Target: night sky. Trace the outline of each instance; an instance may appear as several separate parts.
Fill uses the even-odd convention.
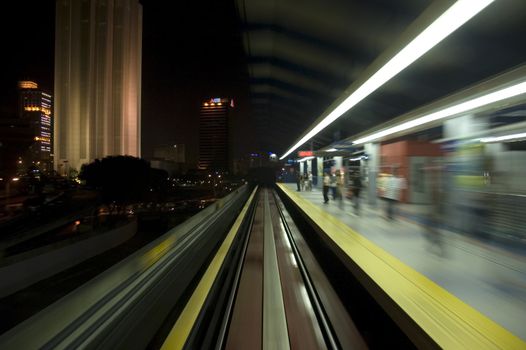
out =
[[[252,149],[248,103],[248,73],[243,50],[241,33],[233,1],[203,1],[165,2],[145,0],[143,4],[143,67],[142,110],[143,154],[146,158],[151,155],[152,147],[159,143],[186,143],[188,162],[196,162],[198,142],[198,112],[203,99],[209,97],[234,97],[236,107],[232,122],[232,142],[237,156]]]
[[[256,150],[283,153],[366,68],[376,57],[389,48],[432,1],[412,0],[395,4],[390,0],[358,1],[343,0],[313,1],[297,7],[294,1],[272,2],[257,0],[242,2],[252,10],[244,20],[243,28],[248,35],[244,37],[234,0],[176,1],[142,0],[143,10],[142,95],[142,156],[150,159],[156,146],[179,143],[186,144],[188,166],[195,166],[198,153],[198,126],[199,108],[204,99],[212,97],[234,97],[236,106],[231,125],[233,158]],[[526,5],[524,0],[496,1],[489,7],[313,139],[316,148],[355,134],[525,62],[526,46],[520,45],[526,35],[524,20]],[[0,24],[4,39],[2,47],[6,64],[1,74],[0,117],[17,115],[16,82],[21,79],[34,79],[45,89],[53,93],[54,45],[54,0],[12,1]],[[251,43],[250,58],[246,57],[243,47],[244,39]]]
[[[17,81],[25,79],[37,81],[41,88],[53,93],[54,57],[54,14],[55,2],[51,0],[38,1],[11,1],[7,10],[4,6],[0,22],[0,31],[2,35],[2,47],[4,66],[0,74],[0,117],[11,117],[17,114]]]
[[[202,100],[211,97],[233,97],[236,103],[235,113],[232,120],[234,158],[254,148],[248,100],[248,77],[240,29],[233,1],[161,1],[143,0],[143,7],[142,123],[142,156],[148,158],[152,156],[154,147],[166,144],[185,143],[187,151],[187,161],[191,164],[197,161],[198,139],[198,113]],[[3,48],[5,64],[0,80],[0,117],[16,116],[17,101],[16,82],[22,79],[36,80],[43,89],[53,92],[54,48],[54,16],[55,2],[51,0],[11,2],[9,11],[4,11],[0,24],[4,39]]]

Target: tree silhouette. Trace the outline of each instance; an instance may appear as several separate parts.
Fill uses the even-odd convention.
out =
[[[150,195],[154,194],[149,198],[158,201],[165,201],[168,191],[168,176],[169,176],[168,172],[162,169],[150,168],[149,173],[149,181]]]
[[[139,201],[149,188],[150,170],[150,166],[148,162],[142,159],[130,156],[108,156],[101,160],[97,159],[93,162],[82,166],[79,178],[85,182],[86,186],[101,190],[102,201],[107,204],[125,205],[131,202]]]

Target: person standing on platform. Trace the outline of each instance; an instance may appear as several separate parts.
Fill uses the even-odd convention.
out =
[[[425,235],[429,243],[427,247],[431,252],[435,252],[442,257],[446,257],[446,248],[442,231],[441,230],[442,223],[445,211],[445,195],[443,185],[443,177],[441,165],[429,164],[425,169],[429,185],[430,191],[431,204],[428,209]]]
[[[343,209],[344,200],[343,202],[344,186],[344,173],[339,171],[336,171],[336,197],[339,201],[339,207]]]
[[[298,172],[297,170],[296,175],[297,191],[301,191],[301,176],[299,170]]]
[[[389,220],[393,220],[395,211],[396,210],[395,205],[399,202],[401,198],[401,194],[402,190],[406,188],[405,182],[404,178],[398,176],[396,169],[393,169],[393,175],[387,179],[386,178],[386,183],[384,197],[387,202],[386,209],[386,215]]]
[[[352,181],[352,198],[354,209],[355,214],[358,215],[360,214],[360,194],[362,186],[361,180],[359,172],[357,172],[353,174]]]
[[[329,186],[331,190],[332,199],[335,200],[336,200],[337,196],[337,186],[336,182],[337,178],[335,173],[331,173],[330,178],[330,182]]]
[[[328,173],[326,172],[325,171],[323,178],[323,192],[324,204],[326,204],[329,202],[329,198],[328,194],[330,185],[330,177]]]
[[[307,189],[308,191],[312,191],[313,176],[311,172],[309,170],[307,180]]]

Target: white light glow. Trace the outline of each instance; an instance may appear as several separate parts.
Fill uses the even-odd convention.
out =
[[[292,265],[297,268],[298,266],[296,259],[293,253],[291,251],[289,254]]]
[[[327,149],[326,152],[334,152],[338,150],[335,148],[329,148],[331,149]]]
[[[373,141],[392,134],[413,128],[421,125],[469,111],[492,103],[500,101],[526,93],[526,81],[479,97],[478,97],[438,111],[409,121],[375,133],[353,141],[353,144],[361,144]]]
[[[501,136],[482,138],[481,137],[480,141],[486,143],[497,142],[515,140],[521,139],[525,139],[526,137],[526,133],[517,133],[519,134],[514,134]]]
[[[279,159],[283,159],[299,147],[333,122],[404,69],[423,55],[495,0],[460,0],[455,3],[382,67],[331,112],[283,155]]]
[[[305,157],[299,160],[298,161],[298,162],[302,162],[316,158],[313,156],[307,156],[309,157]]]

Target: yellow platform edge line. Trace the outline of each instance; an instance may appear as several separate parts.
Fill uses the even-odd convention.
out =
[[[335,217],[331,215],[282,184],[278,184],[279,188],[301,208],[320,228],[338,246],[396,303],[441,347],[445,349],[526,349],[526,342],[510,332],[429,279],[355,231]]]
[[[214,257],[201,279],[199,283],[163,344],[161,350],[177,350],[183,348],[201,310],[220,269],[226,257],[234,239],[253,199],[257,190],[257,186],[252,192],[249,198]]]

